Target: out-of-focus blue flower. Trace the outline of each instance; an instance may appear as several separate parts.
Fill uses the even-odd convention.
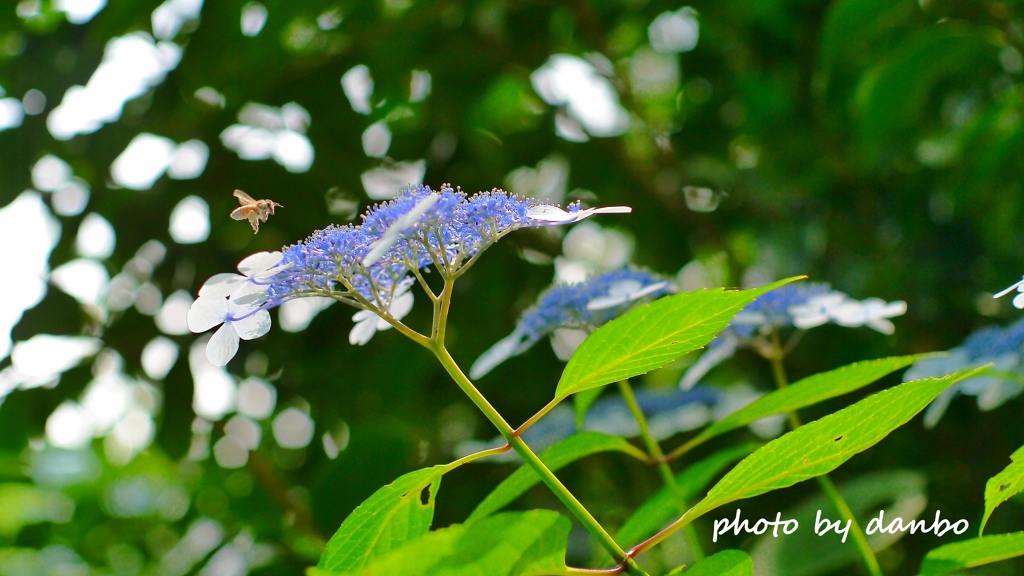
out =
[[[480,356],[470,369],[470,378],[479,378],[510,357],[523,353],[544,337],[563,327],[570,327],[591,330],[620,315],[634,302],[646,296],[657,297],[668,293],[670,284],[667,278],[640,269],[626,268],[595,276],[579,284],[556,284],[541,294],[536,304],[525,311],[512,333],[498,342]]]
[[[265,314],[267,309],[300,297],[329,297],[394,322],[410,311],[413,295],[406,290],[415,282],[414,272],[433,266],[445,277],[454,277],[480,253],[509,232],[524,227],[538,227],[575,222],[599,213],[629,213],[629,207],[583,208],[576,202],[565,209],[495,189],[470,196],[447,185],[436,192],[425,186],[410,187],[399,192],[394,199],[369,208],[360,225],[333,226],[317,231],[304,241],[273,253],[259,253],[242,261],[238,274],[218,274],[206,282],[195,304],[201,311],[244,308],[250,316],[255,305]],[[352,343],[364,344],[376,331],[391,326],[386,320],[377,321],[365,314],[357,314],[357,324],[350,335]],[[217,362],[227,362],[237,351],[237,345],[217,348]],[[245,319],[226,312],[222,315],[229,324]]]
[[[723,361],[732,357],[739,347],[757,343],[759,338],[779,329],[792,326],[801,329],[808,329],[830,323],[846,327],[867,326],[886,334],[892,334],[896,328],[889,319],[906,313],[906,303],[902,301],[889,302],[876,298],[870,298],[860,301],[853,299],[841,292],[833,291],[828,283],[797,283],[786,285],[761,295],[737,314],[728,328],[722,331],[709,345],[707,351],[684,373],[679,386],[685,390],[693,386],[709,371]]]
[[[965,369],[993,363],[992,370],[1020,375],[1024,380],[1024,318],[1003,328],[994,326],[979,329],[966,338],[961,346],[949,350],[948,355],[920,360],[905,372],[903,382],[929,377],[942,376]],[[991,375],[981,375],[962,380],[948,388],[934,400],[924,412],[924,424],[926,428],[933,428],[942,417],[952,399],[959,394],[976,396],[979,410],[986,411],[994,409],[1024,391],[1020,381]]]

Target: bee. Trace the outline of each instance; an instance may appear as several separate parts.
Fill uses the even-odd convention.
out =
[[[275,207],[283,207],[283,206],[269,199],[256,200],[243,191],[236,189],[233,194],[238,199],[241,206],[233,210],[230,215],[233,220],[248,220],[254,230],[254,234],[258,232],[260,222],[266,222],[269,216],[274,214]]]

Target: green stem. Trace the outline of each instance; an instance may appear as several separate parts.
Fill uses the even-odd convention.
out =
[[[657,468],[666,486],[673,494],[679,507],[679,513],[684,514],[689,508],[684,494],[676,482],[674,475],[656,439],[651,435],[648,424],[628,380],[620,380],[618,386],[621,394],[638,424],[642,438],[647,448],[648,453],[652,460],[657,462]],[[696,561],[703,560],[704,554],[698,536],[692,524],[684,526],[684,533]]]
[[[820,475],[815,478],[825,495],[844,519],[848,520],[850,524],[850,529],[854,543],[870,576],[884,576],[875,556],[869,545],[865,534],[854,516],[852,510],[831,479],[826,475]],[[779,343],[777,332],[772,332],[772,344],[775,352],[770,358],[776,385],[779,389],[787,387],[789,383],[786,374],[783,362],[783,350]],[[790,411],[787,415],[792,429],[798,429],[802,424],[796,411]]]
[[[562,483],[519,436],[465,375],[444,346],[436,341],[429,347],[454,380],[499,431],[506,441],[541,478],[544,482],[612,557],[617,564],[624,565],[627,574],[636,575],[646,574],[623,550],[603,527]],[[450,287],[447,281],[444,293],[449,292]],[[443,335],[443,323],[440,331]]]

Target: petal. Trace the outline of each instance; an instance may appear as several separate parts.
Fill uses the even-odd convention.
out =
[[[732,337],[713,341],[707,350],[684,374],[679,384],[680,390],[689,390],[709,371],[720,363],[734,355],[738,345],[738,338]]]
[[[907,302],[900,300],[902,301],[895,301],[887,304],[883,307],[882,316],[886,318],[890,318],[903,315],[907,310]]]
[[[389,313],[396,319],[400,319],[404,317],[412,310],[414,302],[414,297],[412,293],[406,292],[395,297],[392,301],[389,307]]]
[[[413,294],[404,292],[393,298],[389,306],[388,312],[394,319],[399,320],[408,314],[412,309],[414,302]],[[376,330],[386,330],[392,327],[384,318],[378,318],[376,326]]]
[[[619,296],[629,298],[633,294],[640,291],[643,287],[643,283],[637,280],[631,279],[625,279],[614,282],[609,288],[608,291],[608,296]]]
[[[355,345],[365,345],[372,338],[376,331],[376,320],[373,318],[368,318],[355,324],[349,334],[349,343]]]
[[[586,310],[602,310],[618,306],[629,301],[628,296],[603,296],[592,299],[586,303]]]
[[[557,223],[566,223],[575,221],[580,213],[571,213],[553,205],[537,205],[528,209],[527,216],[530,219],[542,222]]]
[[[353,322],[359,322],[367,320],[367,319],[376,317],[375,313],[369,310],[361,310],[354,314],[352,318]]]
[[[394,222],[390,228],[395,228],[398,233],[415,225],[418,221],[437,201],[441,196],[436,193],[431,193],[420,200],[410,211],[399,218]]]
[[[243,276],[232,273],[222,273],[214,276],[207,280],[199,290],[199,297],[222,298],[227,296],[247,279]]]
[[[206,349],[207,358],[214,366],[225,366],[233,357],[237,352],[239,345],[239,338],[237,333],[233,327],[226,323],[211,338],[208,343]]]
[[[237,333],[242,339],[251,340],[262,336],[269,332],[271,325],[271,318],[269,312],[265,310],[259,310],[251,315],[235,321],[231,323]]]
[[[1001,291],[993,296],[993,298],[999,298],[1006,295],[1015,290],[1024,287],[1024,278],[1016,283]]]
[[[1019,309],[1024,309],[1024,293],[1016,295],[1012,302],[1013,306]]]
[[[278,251],[273,252],[260,252],[249,256],[242,260],[238,265],[239,272],[249,277],[255,277],[277,265],[283,258],[283,254]]]
[[[268,298],[267,292],[268,286],[254,283],[255,282],[247,281],[238,287],[230,294],[230,300],[232,311],[236,316],[244,314],[257,308],[263,304]]]
[[[397,243],[399,236],[398,230],[394,227],[390,227],[379,240],[372,245],[370,250],[363,259],[362,264],[365,267],[370,266],[379,260]]]
[[[870,319],[866,324],[867,326],[881,333],[889,335],[893,334],[895,330],[894,324],[889,320],[881,318]]]
[[[637,291],[630,295],[630,300],[634,301],[648,295],[663,289],[667,288],[669,284],[668,281],[661,282],[649,285]]]
[[[954,396],[957,394],[957,386],[955,384],[942,392],[927,408],[924,412],[923,426],[927,429],[934,428],[946,410]]]
[[[610,207],[603,207],[593,208],[585,210],[591,214],[628,214],[632,212],[632,208],[627,206],[612,206]]]
[[[521,347],[522,335],[516,331],[499,341],[481,355],[473,364],[470,369],[470,378],[475,379],[482,377],[510,357],[516,355]]]
[[[796,328],[803,329],[808,329],[826,324],[830,318],[827,313],[814,311],[814,312],[799,314],[793,314],[793,323]],[[793,312],[793,308],[790,308],[791,315]]]
[[[200,297],[195,300],[191,306],[186,318],[189,329],[193,332],[197,333],[204,332],[224,322],[228,315],[228,301],[224,298],[214,298]]]

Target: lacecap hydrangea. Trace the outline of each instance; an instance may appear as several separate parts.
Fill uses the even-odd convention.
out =
[[[394,199],[370,207],[359,225],[333,225],[282,251],[257,253],[239,263],[239,274],[219,274],[206,281],[188,314],[188,326],[195,333],[221,326],[207,344],[207,356],[214,365],[223,366],[237,353],[240,339],[253,339],[268,333],[271,323],[268,310],[290,300],[307,297],[328,297],[368,312],[372,316],[360,317],[349,341],[363,345],[378,329],[397,325],[412,306],[411,286],[416,283],[422,270],[433,266],[445,279],[455,279],[487,249],[505,235],[519,228],[570,224],[596,214],[631,212],[629,207],[582,208],[577,201],[566,208],[496,189],[470,196],[445,184],[438,192],[426,186],[409,187],[399,192]]]

